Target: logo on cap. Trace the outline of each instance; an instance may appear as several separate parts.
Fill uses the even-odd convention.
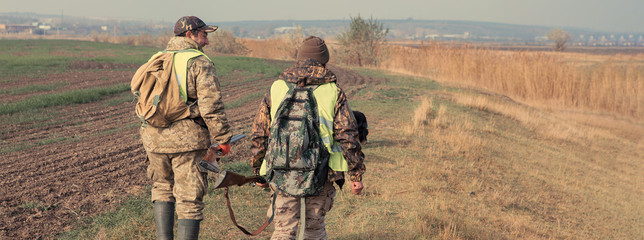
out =
[[[183,34],[188,31],[198,30],[202,30],[208,32],[212,32],[217,30],[219,28],[216,26],[206,25],[202,20],[195,16],[184,16],[177,21],[174,28],[174,32],[176,36],[182,35]]]

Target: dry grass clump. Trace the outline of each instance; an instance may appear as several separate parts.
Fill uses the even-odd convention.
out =
[[[404,128],[409,134],[414,133],[420,133],[423,129],[429,125],[432,119],[432,114],[433,110],[432,109],[433,105],[432,100],[424,96],[421,100],[421,104],[417,107],[412,118],[412,124]]]
[[[466,116],[457,116],[453,114],[447,113],[447,105],[440,105],[435,118],[432,123],[432,127],[429,131],[429,138],[434,140],[431,141],[432,147],[427,150],[437,158],[458,158],[465,157],[469,159],[476,160],[481,159],[484,154],[486,142],[480,135],[476,134],[481,126],[474,124],[473,120]]]
[[[427,96],[423,96],[418,107],[417,107],[411,120],[411,124],[404,126],[405,132],[412,136],[433,139],[434,149],[440,149],[438,158],[447,155],[461,156],[466,155],[475,158],[479,158],[484,144],[483,140],[478,136],[471,133],[476,130],[477,126],[468,118],[447,113],[447,106],[443,104],[439,105],[437,110],[433,110],[433,100]]]

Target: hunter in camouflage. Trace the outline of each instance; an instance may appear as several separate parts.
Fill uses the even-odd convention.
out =
[[[362,182],[362,176],[366,169],[363,162],[364,156],[361,150],[361,146],[357,138],[358,134],[357,125],[350,109],[346,95],[342,89],[338,86],[338,99],[335,108],[335,117],[333,123],[334,139],[340,142],[343,154],[349,166],[348,177],[351,182]],[[249,162],[257,175],[267,149],[267,145],[271,120],[270,111],[271,102],[270,91],[265,94],[252,126],[251,149],[253,158]],[[318,62],[312,59],[298,60],[292,67],[285,70],[278,78],[298,85],[298,81],[307,75],[307,83],[299,82],[299,84],[313,85],[317,85],[329,82],[337,82],[337,78],[335,74]],[[339,172],[329,171],[329,181],[336,182],[341,188],[344,183],[345,176],[344,172]]]
[[[317,196],[306,197],[306,229],[304,235],[305,239],[327,239],[324,216],[332,207],[336,191],[333,185],[334,181],[341,189],[346,177],[351,181],[351,189],[354,194],[362,193],[362,176],[365,171],[364,158],[358,138],[358,129],[356,121],[348,104],[347,97],[340,87],[338,88],[333,120],[333,139],[340,143],[342,154],[348,165],[347,175],[342,171],[334,171],[329,169],[327,182],[322,193]],[[325,66],[329,58],[327,46],[322,39],[311,36],[304,40],[298,55],[298,61],[291,67],[286,69],[278,78],[301,86],[317,85],[337,81],[336,75]],[[252,156],[250,163],[256,174],[258,174],[267,150],[271,123],[271,94],[270,90],[265,94],[252,126],[251,148]],[[275,201],[276,210],[274,220],[275,228],[271,239],[295,239],[299,215],[300,202],[297,198],[278,193],[274,194],[278,194]],[[267,187],[267,184],[257,184],[262,187]],[[266,214],[271,214],[270,208]]]
[[[141,138],[149,160],[148,175],[152,181],[152,200],[154,204],[158,239],[173,239],[173,232],[175,205],[178,218],[178,229],[177,234],[179,239],[197,239],[199,231],[199,224],[203,217],[202,211],[204,207],[203,198],[207,190],[207,173],[205,169],[200,168],[198,164],[212,143],[220,143],[224,155],[231,149],[229,144],[232,134],[226,115],[222,99],[222,95],[214,64],[204,55],[200,55],[189,60],[186,80],[187,103],[190,107],[190,117],[176,121],[166,128],[157,128],[147,125],[142,126],[140,130]],[[209,43],[206,33],[214,31],[218,27],[207,25],[197,17],[189,16],[180,18],[174,27],[175,36],[168,42],[166,50],[171,51],[177,51],[187,49],[195,49],[202,52],[202,48]]]

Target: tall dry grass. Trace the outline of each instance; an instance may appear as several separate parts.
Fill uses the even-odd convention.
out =
[[[115,36],[107,34],[92,34],[89,39],[94,42],[110,43],[119,44],[124,44],[136,46],[147,46],[151,47],[164,48],[172,36],[168,34],[161,36],[155,36],[147,34],[126,36]]]
[[[417,47],[389,45],[387,56],[378,68],[406,74],[428,77],[444,82],[450,82],[468,85],[486,89],[506,95],[514,99],[544,107],[570,107],[593,111],[608,112],[633,117],[644,117],[644,55],[598,55],[578,53],[535,52],[523,51],[504,51],[467,44],[456,45],[439,42],[429,42]],[[245,44],[252,52],[247,56],[276,59],[294,59],[293,51],[294,47],[286,38],[261,40],[244,40]],[[329,44],[332,54],[336,51],[337,45]]]
[[[397,72],[434,78],[438,80],[465,84],[487,89],[524,101],[549,106],[575,107],[595,111],[603,111],[636,117],[644,116],[644,55],[599,57],[592,55],[543,52],[507,51],[494,50],[465,44],[457,46],[438,42],[428,42],[418,47],[390,46],[389,56],[383,61],[380,68]]]
[[[250,51],[246,56],[252,57],[272,59],[287,60],[292,60],[296,58],[297,54],[297,49],[301,40],[297,41],[294,37],[285,36],[280,38],[274,38],[262,40],[254,39],[242,39],[243,43]]]

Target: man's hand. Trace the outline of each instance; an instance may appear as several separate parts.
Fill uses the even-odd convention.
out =
[[[269,187],[269,183],[262,177],[261,177],[255,182],[256,186],[263,188],[267,188]],[[254,169],[254,171],[256,174],[256,176],[258,176],[259,170],[259,168]]]
[[[220,144],[217,146],[218,150],[222,151],[221,152],[221,156],[223,156],[230,152],[231,148],[230,144],[228,143],[226,144]]]
[[[360,195],[363,189],[363,185],[362,182],[351,182],[351,189],[352,193],[356,195]]]

